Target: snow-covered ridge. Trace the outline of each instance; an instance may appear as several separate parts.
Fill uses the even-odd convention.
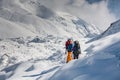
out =
[[[111,24],[109,28],[104,32],[100,35],[105,36],[106,36],[117,33],[118,32],[120,32],[120,20],[117,21]]]
[[[112,23],[111,23],[110,27],[107,27],[109,28],[102,33],[89,41],[87,42],[91,42],[97,40],[101,38],[103,38],[110,35],[120,32],[120,20],[117,21]]]
[[[47,54],[50,53],[50,55],[48,55],[50,58],[51,53],[55,54],[52,52],[50,52],[56,50],[56,48],[54,46],[56,46],[57,40],[62,38],[62,39],[58,44],[62,42],[61,46],[63,47],[65,41],[68,37],[70,38],[71,37],[77,40],[78,39],[84,37],[93,37],[98,34],[99,34],[99,30],[98,29],[79,18],[68,13],[60,12],[55,12],[50,9],[44,5],[43,5],[37,0],[0,0],[0,40],[1,38],[0,45],[1,49],[0,56],[2,56],[5,54],[9,55],[10,53],[10,59],[18,59],[12,64],[19,62],[28,60],[33,58],[37,58],[36,55],[39,55],[43,50],[43,54]],[[30,44],[28,39],[25,38],[31,37],[35,37],[36,36],[41,36],[42,40],[38,38],[38,39],[40,42],[39,44],[35,44],[35,46],[33,42],[32,48],[28,45]],[[45,44],[47,43],[50,45],[51,42],[54,42],[53,45],[52,45],[54,49],[50,49],[46,51],[46,46]],[[50,41],[49,40],[48,42],[50,34],[53,37]],[[61,48],[63,50],[57,51],[60,53],[65,53],[59,51],[65,51]],[[26,58],[22,57],[24,56],[28,56]],[[44,39],[45,36],[47,36],[48,37]],[[35,39],[32,41],[36,41],[36,37]],[[41,53],[42,58],[44,58],[42,54]],[[48,46],[47,46],[48,49],[50,47]],[[33,55],[34,53],[34,56],[30,56]],[[55,39],[55,40],[51,40],[53,39]],[[32,53],[31,54],[31,55],[28,54]]]
[[[55,12],[50,9],[41,3],[37,0],[5,0],[1,0],[0,9],[0,28],[4,33],[1,32],[0,35],[1,38],[9,38],[7,37],[13,38],[17,36],[20,37],[28,36],[45,35],[52,35],[56,36],[58,35],[68,37],[68,36],[73,37],[79,36],[84,37],[88,36],[89,37],[96,35],[100,33],[98,29],[89,24],[77,17],[67,13],[59,12]],[[9,27],[10,26],[11,30],[12,29],[11,31],[7,30],[6,30],[10,28]],[[15,28],[15,26],[18,26],[19,28]],[[22,31],[19,31],[19,30],[20,27]],[[7,27],[6,28],[6,29],[3,28],[3,27]],[[16,32],[13,31],[14,29]],[[2,36],[3,35],[5,36]]]

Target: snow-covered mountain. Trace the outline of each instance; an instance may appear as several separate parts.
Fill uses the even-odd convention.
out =
[[[65,50],[64,48],[64,44],[67,38],[72,38],[75,40],[80,40],[82,41],[82,38],[87,37],[94,37],[100,33],[100,31],[94,26],[77,17],[65,12],[55,11],[52,10],[48,7],[44,5],[38,0],[0,0],[0,79],[16,80],[15,76],[18,74],[16,74],[16,70],[20,65],[22,66],[25,62],[32,63],[33,67],[27,70],[28,72],[34,70],[39,74],[39,70],[43,71],[48,69],[48,72],[51,72],[51,68],[55,69],[54,68],[54,67],[63,65],[65,62],[65,58],[66,56],[64,54]],[[37,70],[39,65],[46,67],[41,69]],[[21,72],[17,71],[17,73],[21,73],[22,69]],[[20,76],[19,78],[21,79],[21,75],[18,76]],[[35,64],[32,62],[36,62]],[[34,78],[30,78],[28,79],[32,79]]]
[[[87,44],[84,43],[89,40],[87,39],[96,36],[101,33],[100,32],[98,28],[86,22],[80,18],[72,15],[69,13],[54,10],[48,7],[49,6],[44,4],[50,1],[48,0],[0,0],[0,80],[89,80],[87,79],[94,80],[99,80],[103,79],[108,80],[119,80],[120,78],[119,76],[120,72],[120,52],[119,48],[120,42],[120,37],[117,37],[120,35],[119,28],[119,21],[114,24],[114,28],[110,28],[104,33],[104,37],[91,43]],[[73,60],[69,63],[67,64],[65,63],[67,54],[65,54],[65,47],[64,49],[65,42],[67,38],[73,38],[73,40],[77,40],[80,41],[81,49],[82,54],[79,56],[80,60]],[[69,4],[66,5],[73,4],[71,5],[77,4],[72,0],[70,0]],[[78,0],[74,0],[78,2],[80,1]],[[56,0],[51,0],[54,1]],[[67,1],[69,0],[64,0]],[[118,31],[115,30],[117,29]]]
[[[110,27],[107,28],[104,32],[92,39],[87,42],[91,42],[101,38],[103,38],[110,35],[120,32],[120,20],[117,21],[112,23],[111,23]]]
[[[88,56],[86,58],[73,61],[70,63],[64,66],[55,73],[50,79],[51,80],[59,80],[63,79],[68,80],[89,80],[87,79],[94,80],[99,80],[103,79],[108,80],[118,80],[120,79],[119,75],[120,73],[119,68],[120,70],[120,49],[119,51],[120,45],[120,36],[119,38],[120,32],[120,22],[119,20],[115,22],[111,24],[111,25],[106,31],[96,38],[92,39],[95,41],[93,41],[86,45],[91,45],[86,49]]]
[[[102,37],[106,36],[117,33],[118,32],[120,32],[120,20],[117,21],[111,24],[109,28],[104,32],[100,35],[102,35]]]
[[[45,35],[53,35],[58,36],[56,35],[63,36],[68,37],[68,36],[72,37],[77,36],[85,37],[86,36],[91,37],[91,36],[99,34],[100,32],[96,27],[87,23],[81,19],[72,15],[68,13],[59,12],[59,11],[56,12],[50,9],[41,3],[37,0],[5,0],[1,0],[0,9],[0,38],[11,38],[18,37],[33,36],[40,35],[38,36]]]

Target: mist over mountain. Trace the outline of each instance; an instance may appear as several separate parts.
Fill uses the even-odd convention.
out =
[[[117,19],[120,19],[120,13],[119,15],[120,11],[120,7],[119,9],[120,5],[120,0],[86,0],[88,3],[93,4],[98,3],[102,1],[106,1],[108,4],[108,8],[110,12],[111,13],[115,15]]]
[[[2,37],[0,38],[15,37],[34,36],[40,35],[38,36],[46,35],[52,35],[56,36],[58,35],[66,37],[70,36],[71,38],[72,36],[75,37],[79,36],[86,37],[86,36],[90,37],[94,36],[100,33],[99,29],[95,26],[91,24],[89,24],[83,20],[78,17],[68,13],[59,11],[56,11],[47,6],[43,4],[45,2],[43,1],[35,0],[37,1],[31,0],[25,0],[27,1],[19,0],[3,0],[1,4],[0,14],[1,22],[0,30],[2,31],[0,35]],[[11,30],[8,29],[11,28]],[[15,30],[16,32],[13,31]],[[60,26],[62,27],[59,27]]]
[[[62,11],[67,12],[74,15],[78,16],[88,22],[92,24],[98,25],[96,26],[98,27],[103,31],[107,29],[110,24],[111,23],[117,20],[116,15],[115,16],[114,12],[110,12],[110,8],[108,7],[109,3],[109,0],[59,0],[61,1],[57,0],[52,0],[52,2],[48,1],[49,0],[44,1],[42,0],[38,0],[43,3],[43,5],[49,6],[48,7],[58,11]]]

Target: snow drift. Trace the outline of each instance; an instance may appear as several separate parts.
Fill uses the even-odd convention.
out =
[[[99,80],[103,79],[108,80],[119,80],[120,78],[119,73],[120,75],[120,49],[119,51],[120,45],[120,37],[117,37],[120,35],[120,31],[119,33],[117,33],[113,35],[111,35],[96,41],[91,43],[91,45],[87,50],[89,55],[90,56],[82,60],[81,59],[73,61],[70,63],[64,66],[55,73],[53,77],[52,76],[50,80],[63,80],[61,79],[70,80],[89,80],[87,79],[94,80]]]

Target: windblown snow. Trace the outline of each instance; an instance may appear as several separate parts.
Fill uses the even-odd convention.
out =
[[[101,33],[97,27],[86,22],[79,17],[64,12],[56,11],[51,10],[48,6],[44,5],[47,1],[31,0],[0,0],[0,80],[89,80],[87,79],[94,80],[99,80],[103,79],[108,80],[119,80],[120,78],[119,76],[120,72],[120,52],[119,47],[120,39],[119,34],[120,36],[119,30],[116,32],[110,34],[100,39],[90,43],[84,43],[88,40],[97,36]],[[67,64],[65,63],[67,54],[65,54],[65,42],[68,38],[72,38],[74,40],[79,40],[81,45],[82,53],[79,57],[80,59],[76,60],[72,60],[71,62]],[[114,24],[115,28],[119,23],[116,23],[118,24]],[[113,30],[113,28],[110,29]]]

